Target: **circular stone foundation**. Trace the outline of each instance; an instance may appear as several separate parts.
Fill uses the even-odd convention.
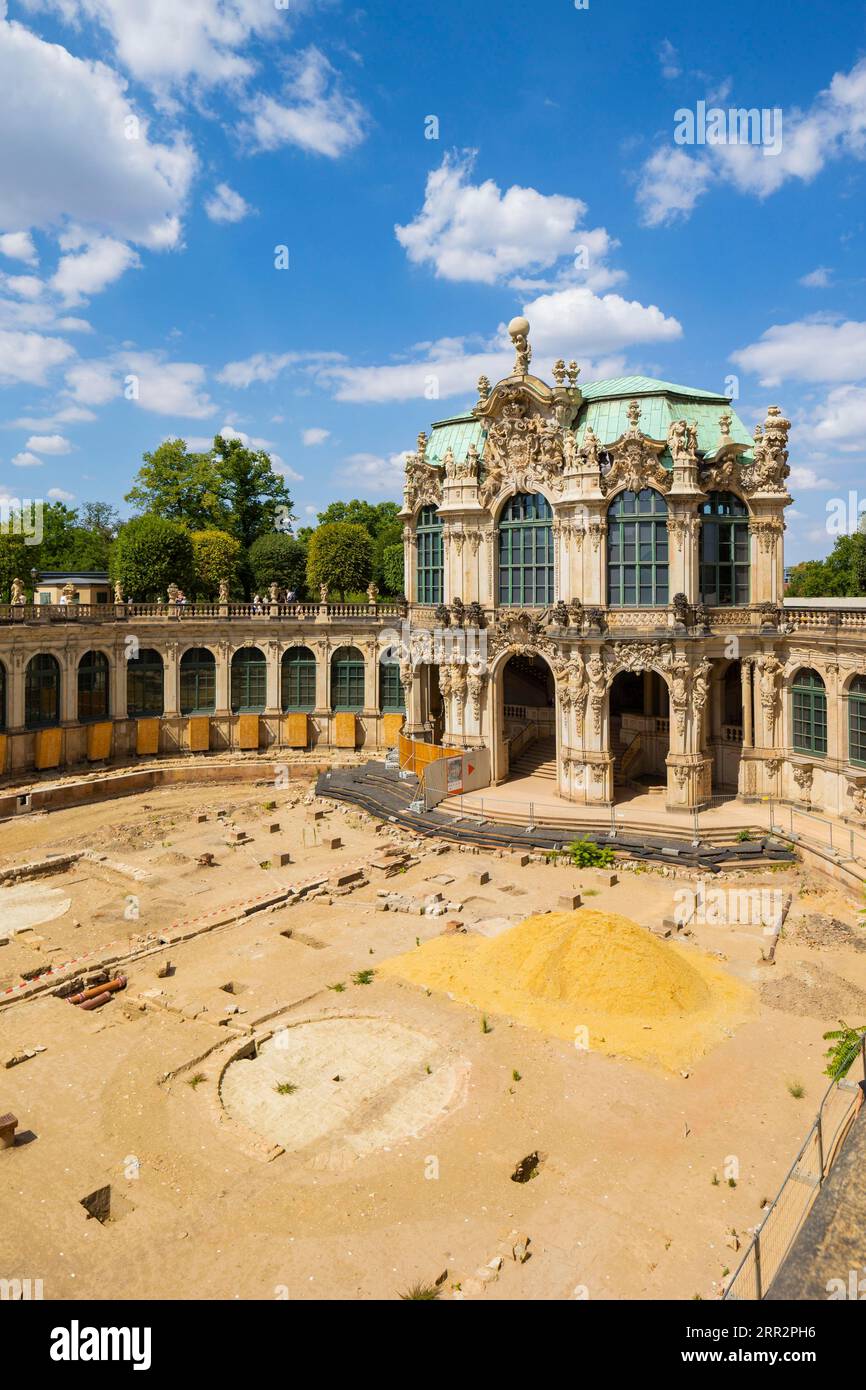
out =
[[[61,890],[28,881],[14,886],[0,888],[0,927],[10,934],[29,929],[57,919],[67,912],[72,900]]]
[[[383,1018],[337,1017],[300,1023],[281,1030],[260,1046],[257,1057],[232,1061],[223,1074],[219,1093],[227,1114],[270,1142],[280,1144],[288,1153],[311,1149],[311,1161],[318,1167],[340,1169],[360,1157],[417,1135],[443,1115],[462,1097],[468,1065],[428,1036]]]

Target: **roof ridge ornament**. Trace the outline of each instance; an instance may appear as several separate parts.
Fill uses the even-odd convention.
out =
[[[527,376],[532,354],[532,350],[528,340],[530,328],[528,320],[521,315],[512,319],[508,326],[508,332],[515,349],[515,362],[513,375]]]

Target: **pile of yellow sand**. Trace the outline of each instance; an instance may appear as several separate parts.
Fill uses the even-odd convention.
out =
[[[752,993],[706,956],[659,939],[621,915],[583,909],[575,912],[534,915],[493,939],[461,934],[440,936],[380,967],[382,971],[468,1004],[485,1013],[505,1015],[554,1036],[575,1041],[575,1045],[679,1068],[708,1050],[751,1009]]]

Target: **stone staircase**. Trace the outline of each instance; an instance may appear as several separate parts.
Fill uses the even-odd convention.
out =
[[[518,755],[509,771],[509,777],[539,777],[555,783],[557,777],[556,758],[556,736],[535,739]]]

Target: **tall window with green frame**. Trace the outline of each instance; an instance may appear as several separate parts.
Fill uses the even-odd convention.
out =
[[[283,711],[310,712],[316,707],[316,660],[313,652],[307,646],[292,647],[283,654],[281,666],[281,704]]]
[[[46,653],[40,653],[31,658],[27,666],[25,676],[25,728],[34,729],[56,726],[60,721],[60,701],[61,677],[59,664],[54,656]]]
[[[669,560],[667,518],[667,505],[663,496],[654,489],[647,488],[639,492],[625,491],[614,498],[607,512],[608,584],[608,604],[613,607],[665,607],[669,601]]]
[[[137,657],[127,661],[127,710],[130,717],[162,716],[164,709],[164,667],[161,655],[155,649],[140,649]]]
[[[792,745],[795,750],[820,755],[827,753],[827,708],[826,693],[823,680],[815,670],[802,668],[796,672],[791,686],[792,709]]]
[[[857,676],[851,682],[848,691],[849,762],[866,766],[866,676]]]
[[[109,715],[109,662],[104,653],[97,651],[89,651],[82,656],[79,663],[77,677],[78,709],[78,720],[82,723],[107,719]]]
[[[735,494],[714,492],[701,507],[701,532],[700,577],[701,599],[704,604],[711,607],[748,604],[750,591],[750,556],[747,507]]]
[[[215,657],[207,648],[191,648],[182,655],[180,665],[180,711],[182,715],[203,714],[213,713],[215,709]]]
[[[381,712],[405,712],[405,695],[398,662],[389,661],[382,658],[379,664],[379,706]]]
[[[417,601],[422,604],[433,605],[443,602],[443,569],[442,524],[435,506],[427,505],[421,508],[416,527],[417,584]]]
[[[498,591],[500,604],[512,606],[545,606],[554,602],[554,550],[551,506],[541,494],[519,493],[509,500],[501,513],[498,530],[499,574]]]
[[[231,666],[231,713],[260,713],[265,710],[267,702],[267,666],[266,659],[262,651],[255,647],[240,649],[233,654]]]
[[[331,663],[331,706],[334,711],[359,711],[364,708],[365,694],[365,675],[363,654],[354,647],[341,647],[334,653]]]

